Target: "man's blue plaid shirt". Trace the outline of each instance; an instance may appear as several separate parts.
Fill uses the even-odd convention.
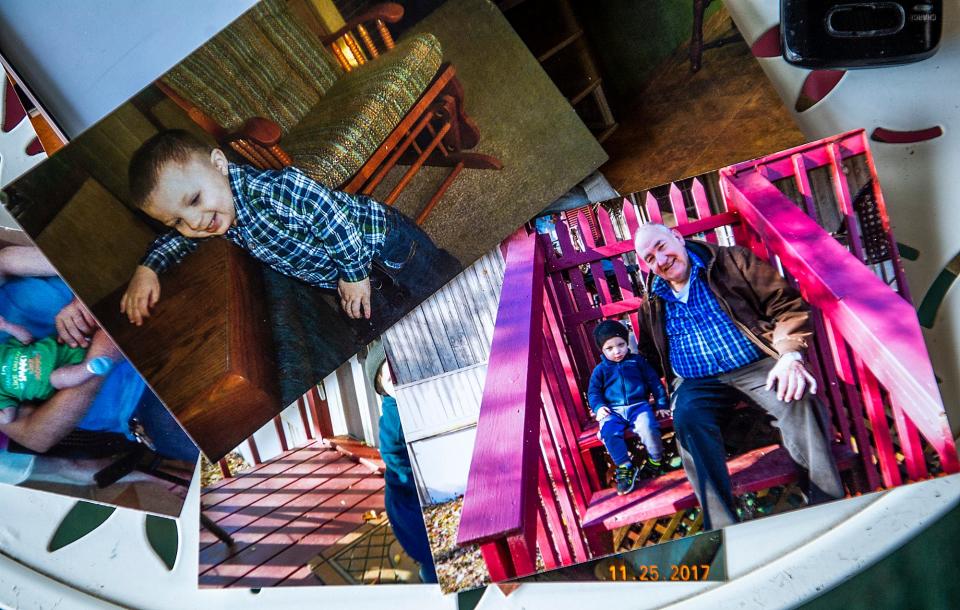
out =
[[[764,356],[763,352],[743,334],[721,307],[707,284],[704,265],[699,258],[688,251],[691,266],[689,293],[686,303],[681,302],[674,294],[669,284],[660,277],[655,277],[650,290],[665,300],[666,333],[669,344],[669,359],[675,373],[684,378],[699,378],[712,376],[731,371],[756,361]]]
[[[369,197],[349,194],[326,188],[293,167],[277,170],[260,170],[247,166],[229,164],[229,176],[237,222],[223,236],[277,271],[319,287],[336,288],[338,279],[354,282],[368,277],[372,259],[382,249],[387,223],[383,206]],[[141,263],[159,274],[181,261],[198,247],[201,240],[188,238],[172,230],[154,241]]]

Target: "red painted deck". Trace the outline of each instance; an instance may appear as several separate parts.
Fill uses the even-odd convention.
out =
[[[204,587],[259,587],[321,584],[308,572],[307,562],[350,533],[363,525],[365,512],[384,510],[384,481],[382,476],[321,441],[312,441],[204,490],[201,500],[204,514],[231,535],[236,543],[231,547],[218,540],[208,531],[201,529],[199,549],[199,586]]]
[[[683,470],[678,469],[661,477],[640,482],[634,491],[624,496],[617,496],[615,489],[604,489],[594,494],[583,521],[583,527],[602,526],[609,530],[633,523],[694,507],[697,503],[692,487]],[[727,462],[734,496],[796,481],[799,472],[784,448],[777,444],[743,453]],[[844,470],[850,467],[856,458],[855,454],[845,446],[833,445],[833,451],[839,469]]]

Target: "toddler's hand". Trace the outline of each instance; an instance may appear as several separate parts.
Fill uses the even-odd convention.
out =
[[[369,319],[371,316],[371,286],[369,278],[366,278],[357,282],[350,282],[340,279],[338,283],[338,290],[341,306],[350,318],[355,319],[365,318]]]
[[[55,324],[59,339],[72,347],[89,347],[89,338],[98,327],[93,317],[87,309],[79,301],[76,296],[71,302],[62,308],[55,318]]]
[[[660,418],[666,418],[671,416],[671,411],[667,408],[660,408],[655,411],[655,415]]]
[[[611,411],[609,407],[603,406],[598,409],[596,413],[596,421],[600,421],[604,419],[610,415]]]
[[[142,325],[144,318],[150,317],[150,309],[158,301],[160,294],[160,283],[156,272],[145,266],[139,265],[133,275],[126,291],[121,299],[120,310],[128,316],[130,322],[138,326]]]

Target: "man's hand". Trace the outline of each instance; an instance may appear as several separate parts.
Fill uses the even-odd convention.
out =
[[[120,310],[128,316],[130,322],[138,326],[142,325],[144,319],[150,316],[150,308],[156,304],[160,295],[160,283],[156,272],[145,266],[139,265],[133,275],[126,291],[121,299]]]
[[[87,361],[97,357],[105,357],[109,358],[115,362],[118,362],[124,359],[123,355],[114,342],[108,337],[106,333],[98,329],[94,334],[89,348],[87,354]]]
[[[609,416],[612,412],[610,408],[606,406],[602,406],[597,410],[595,418],[598,422],[604,419]]]
[[[369,278],[366,278],[357,282],[350,282],[340,279],[338,283],[338,291],[340,298],[340,303],[342,308],[350,318],[355,319],[365,318],[369,319],[371,316],[371,286]]]
[[[771,390],[776,385],[777,398],[782,401],[789,402],[802,398],[808,386],[811,394],[816,394],[817,384],[815,379],[805,368],[798,352],[782,355],[769,373],[766,382],[766,389]]]
[[[657,408],[655,411],[655,415],[659,418],[666,418],[671,416],[671,410],[668,408]]]
[[[88,347],[90,337],[98,327],[93,317],[76,296],[72,301],[61,309],[54,319],[59,339],[64,343],[72,347]]]

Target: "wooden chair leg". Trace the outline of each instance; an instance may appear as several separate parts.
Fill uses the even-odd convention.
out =
[[[456,151],[472,149],[479,143],[480,131],[474,120],[467,115],[464,109],[464,89],[457,77],[453,76],[447,84],[443,91],[443,95],[449,96],[454,102],[455,111],[451,115],[455,128],[451,133],[450,137],[443,142],[449,150]]]
[[[693,27],[689,51],[689,56],[691,71],[696,73],[701,68],[703,52],[709,49],[721,47],[727,44],[743,40],[742,36],[738,33],[706,43],[703,40],[703,23],[705,12],[713,0],[694,0],[693,9]]]
[[[450,131],[450,122],[445,122],[424,150],[420,154],[417,159],[404,174],[396,185],[387,196],[384,200],[384,204],[392,205],[398,196],[424,164],[426,160],[437,148],[443,138]]]
[[[693,7],[693,27],[691,41],[689,51],[689,56],[691,71],[696,73],[700,68],[702,63],[703,43],[703,21],[705,10],[712,0],[694,0]]]
[[[419,225],[425,221],[434,208],[464,167],[463,161],[455,165],[436,191],[421,211],[417,217],[416,222]]]
[[[416,140],[426,127],[432,118],[432,113],[425,113],[411,131],[405,137],[401,143],[391,154],[384,163],[373,175],[370,179],[359,191],[363,194],[371,194],[389,172],[397,163],[404,154],[412,147],[413,145],[419,154],[420,150],[416,145]]]

